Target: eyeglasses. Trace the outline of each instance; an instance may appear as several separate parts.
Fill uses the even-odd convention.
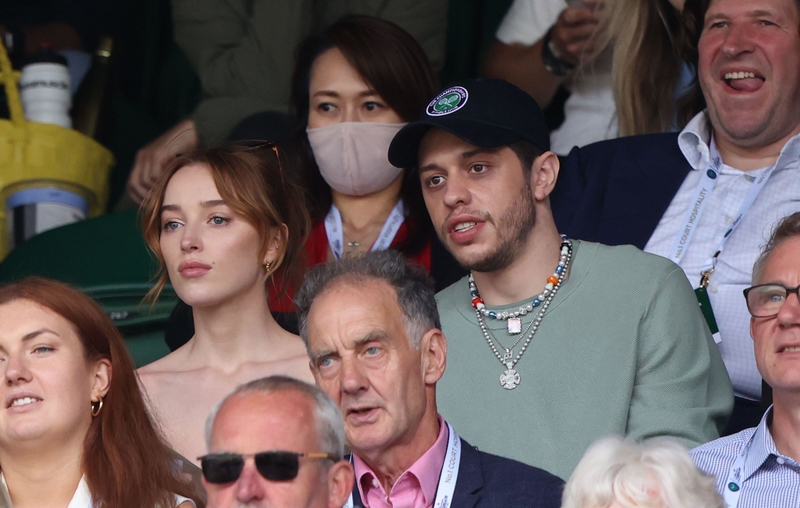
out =
[[[745,289],[743,292],[746,299],[748,310],[753,317],[772,317],[777,315],[786,300],[790,294],[795,294],[800,300],[800,286],[792,288],[788,288],[780,284],[761,284]]]
[[[266,479],[273,481],[288,481],[294,479],[298,474],[300,457],[337,460],[336,455],[325,453],[301,453],[282,451],[270,451],[251,454],[221,453],[209,454],[198,458],[201,462],[203,476],[209,483],[222,484],[236,481],[243,471],[245,458],[254,457],[257,471]]]

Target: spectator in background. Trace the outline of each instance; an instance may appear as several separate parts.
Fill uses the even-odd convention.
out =
[[[800,265],[800,213],[795,213],[782,221],[775,230],[753,268],[752,279],[753,286],[745,290],[745,297],[750,314],[750,330],[755,347],[755,359],[760,373],[772,388],[774,403],[756,427],[710,442],[691,451],[692,457],[699,467],[717,478],[717,489],[723,494],[729,508],[797,507],[800,503],[800,374]]]
[[[680,13],[684,0],[609,0],[605,2],[552,0],[515,0],[497,32],[497,41],[486,56],[484,71],[487,76],[506,79],[531,94],[543,108],[548,106],[560,85],[566,86],[571,93],[564,106],[564,123],[551,133],[553,152],[565,156],[573,147],[619,136],[669,131],[684,125],[691,115],[678,115],[678,97],[683,94],[691,73],[684,65],[679,52]]]
[[[209,498],[209,508],[263,507],[278,508],[342,508],[353,485],[353,467],[344,459],[344,433],[340,411],[327,395],[315,386],[285,376],[272,376],[253,381],[238,387],[215,406],[206,421],[206,441],[209,453],[201,457],[204,482]]]
[[[282,167],[277,148],[228,145],[196,151],[176,159],[168,166],[143,205],[143,231],[146,242],[160,262],[159,280],[151,293],[155,298],[168,280],[179,297],[193,308],[194,334],[189,342],[169,355],[141,368],[139,374],[153,411],[162,423],[168,440],[177,451],[192,460],[203,453],[203,421],[215,404],[238,385],[267,375],[282,374],[312,380],[302,342],[297,336],[282,329],[270,314],[268,294],[273,275],[278,271],[287,282],[300,270],[302,245],[308,229],[308,221],[301,192]]]
[[[348,444],[353,453],[356,481],[351,506],[371,508],[391,507],[515,507],[558,508],[563,481],[544,471],[480,451],[459,438],[454,429],[437,412],[436,385],[446,367],[447,341],[441,331],[434,292],[429,279],[419,267],[410,265],[396,252],[382,251],[319,266],[309,273],[298,297],[298,310],[301,329],[317,384],[338,403],[343,413]]]
[[[675,264],[632,247],[613,247],[561,237],[552,218],[549,197],[559,172],[559,158],[551,151],[543,114],[529,94],[502,80],[482,80],[457,82],[434,98],[419,118],[399,132],[390,146],[389,159],[398,167],[417,167],[426,203],[441,241],[471,274],[436,295],[444,333],[451,337],[450,364],[437,389],[442,414],[482,450],[498,453],[567,478],[591,442],[602,435],[619,434],[641,439],[667,435],[692,445],[716,438],[728,419],[733,398],[729,378],[683,273]],[[497,426],[502,432],[486,431]]]
[[[305,175],[309,189],[313,227],[306,249],[310,265],[339,259],[349,254],[392,248],[425,267],[431,273],[439,288],[445,287],[463,275],[454,265],[452,257],[436,242],[415,175],[390,165],[387,154],[389,143],[399,129],[417,116],[435,90],[436,78],[422,48],[409,34],[390,22],[366,16],[352,16],[341,20],[320,35],[311,37],[298,47],[292,90],[292,102],[297,126],[292,138],[293,169]]]
[[[136,203],[141,202],[171,156],[185,152],[198,144],[213,145],[223,141],[234,127],[248,116],[264,111],[273,112],[264,119],[265,125],[260,135],[247,137],[274,140],[288,129],[287,117],[294,47],[310,34],[317,33],[346,14],[364,14],[388,19],[405,28],[421,43],[438,69],[443,64],[447,5],[446,0],[392,0],[380,2],[363,2],[355,0],[305,0],[277,3],[266,0],[172,0],[175,39],[188,57],[200,77],[205,97],[191,117],[182,121],[139,151],[128,181],[128,192]]]
[[[697,114],[681,133],[630,137],[595,144],[571,151],[552,197],[554,217],[560,230],[569,235],[613,245],[630,244],[677,262],[696,289],[710,328],[715,334],[737,397],[728,433],[755,426],[761,418],[761,380],[755,363],[742,290],[749,285],[751,268],[776,221],[800,209],[800,57],[800,4],[794,0],[688,0],[685,7],[688,31],[696,36],[689,42],[698,62],[698,76],[707,110]]]
[[[0,422],[0,506],[29,506],[191,508],[200,499],[194,485],[180,474],[181,468],[161,436],[157,425],[148,414],[138,386],[133,362],[118,331],[104,311],[90,298],[58,282],[37,278],[30,278],[0,288],[0,371],[3,377],[0,399],[4,404]]]
[[[617,437],[599,439],[588,449],[568,481],[564,492],[562,508],[726,508],[723,499],[715,490],[713,478],[702,473],[692,462],[685,449],[678,444],[667,440],[656,440],[643,445],[623,440]]]

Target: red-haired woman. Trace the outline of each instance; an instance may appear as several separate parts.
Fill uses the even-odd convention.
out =
[[[284,330],[271,315],[268,295],[276,272],[289,282],[302,264],[300,258],[309,223],[301,192],[283,172],[277,151],[266,147],[227,146],[199,150],[176,159],[166,169],[143,203],[143,229],[145,240],[161,264],[160,277],[154,295],[169,280],[181,300],[193,308],[194,334],[187,343],[167,356],[141,368],[139,374],[151,408],[163,426],[167,440],[174,449],[187,458],[194,459],[205,453],[204,421],[215,404],[239,385],[269,375],[282,374],[313,382],[304,345],[299,337]]]
[[[31,278],[0,288],[0,371],[4,377],[0,393],[3,409],[0,419],[0,461],[2,472],[0,487],[0,506],[29,507],[59,506],[63,507],[146,508],[190,508],[198,500],[194,485],[182,476],[180,468],[149,417],[139,389],[133,363],[120,334],[99,306],[86,296],[60,283],[38,278]]]

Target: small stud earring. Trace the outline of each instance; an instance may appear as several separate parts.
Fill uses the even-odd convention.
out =
[[[264,265],[265,268],[268,273],[270,270],[271,264],[268,260]]]

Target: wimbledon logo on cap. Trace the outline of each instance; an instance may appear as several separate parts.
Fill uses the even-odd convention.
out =
[[[454,86],[443,91],[434,99],[429,104],[426,111],[429,116],[439,116],[452,113],[462,108],[467,103],[468,97],[468,93],[466,89],[460,86]]]

